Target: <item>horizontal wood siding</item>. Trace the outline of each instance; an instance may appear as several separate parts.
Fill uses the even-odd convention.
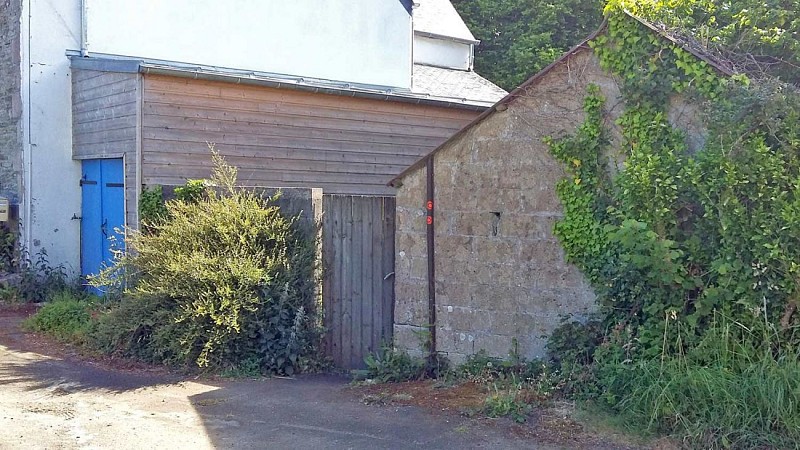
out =
[[[73,70],[73,87],[72,98],[73,120],[73,156],[77,159],[105,158],[111,156],[118,156],[131,152],[135,152],[136,142],[137,74],[127,74],[78,70]]]
[[[126,225],[136,227],[138,218],[136,200],[137,196],[136,175],[136,152],[138,132],[138,120],[139,96],[137,91],[139,84],[138,74],[105,72],[73,69],[72,76],[73,144],[73,159],[98,159],[123,157],[125,164],[125,191]]]
[[[240,168],[240,182],[253,186],[322,188],[325,193],[383,195],[394,193],[386,184],[406,167],[435,148],[475,117],[477,112],[395,102],[348,97],[155,75],[145,75],[144,80],[142,123],[143,184],[181,185],[186,179],[208,177],[210,170],[209,142],[234,165]],[[86,145],[96,145],[88,135]]]

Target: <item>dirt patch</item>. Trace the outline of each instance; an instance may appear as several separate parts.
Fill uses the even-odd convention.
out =
[[[631,437],[615,433],[610,430],[589,429],[585,424],[575,418],[575,404],[567,402],[554,403],[550,406],[533,408],[525,423],[517,423],[507,418],[493,419],[482,417],[479,413],[486,399],[491,393],[488,387],[479,383],[469,382],[446,384],[432,379],[400,383],[374,384],[362,384],[351,388],[354,394],[360,397],[362,403],[381,406],[418,406],[438,413],[474,417],[481,426],[489,426],[506,430],[516,437],[529,441],[560,447],[588,449],[619,449],[664,448],[654,443],[643,443]]]
[[[39,308],[40,304],[25,303],[15,304],[5,304],[0,302],[0,317],[27,317],[35,313]]]
[[[365,385],[353,387],[354,391],[361,395],[363,403],[370,404],[386,405],[393,404],[419,406],[431,410],[447,411],[463,414],[471,413],[477,410],[482,406],[487,394],[486,388],[476,383],[465,383],[453,385],[448,385],[431,380],[422,380],[402,383]]]

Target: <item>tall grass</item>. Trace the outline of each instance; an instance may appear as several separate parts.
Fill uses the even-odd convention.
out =
[[[625,372],[620,400],[615,409],[633,425],[652,431],[680,436],[688,446],[695,448],[800,448],[800,363],[796,349],[780,347],[775,334],[764,333],[764,338],[756,339],[756,333],[734,323],[714,325],[701,345],[680,356],[644,361],[636,364]]]

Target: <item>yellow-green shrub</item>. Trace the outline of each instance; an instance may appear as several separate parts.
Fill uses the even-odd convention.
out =
[[[96,282],[107,285],[122,282],[126,287],[124,308],[146,308],[130,317],[157,314],[147,308],[156,308],[160,316],[136,342],[116,334],[117,347],[134,344],[146,347],[148,355],[183,364],[192,363],[214,370],[229,369],[243,363],[257,361],[265,372],[292,374],[301,366],[304,359],[313,355],[315,339],[314,324],[314,242],[299,231],[293,220],[284,216],[271,198],[265,199],[253,192],[236,187],[236,171],[214,153],[215,170],[205,193],[186,200],[174,200],[166,203],[169,220],[151,225],[148,233],[130,233],[127,244],[129,252],[120,259],[115,267],[105,272]],[[124,329],[125,317],[106,318]],[[141,327],[130,326],[128,333],[142,333]],[[172,350],[154,347],[156,339]]]

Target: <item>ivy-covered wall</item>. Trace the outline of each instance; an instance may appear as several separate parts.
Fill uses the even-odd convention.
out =
[[[583,95],[586,120],[567,138],[550,140],[551,150],[570,174],[556,186],[566,214],[554,228],[571,262],[579,266],[595,288],[602,312],[599,317],[626,361],[680,354],[700,344],[716,323],[735,323],[743,341],[796,344],[798,293],[800,289],[799,240],[800,206],[800,146],[796,89],[765,77],[755,82],[726,68],[725,62],[699,57],[625,12],[609,9],[608,30],[590,43],[604,70],[619,80],[623,100],[608,97],[600,86],[588,85]],[[677,98],[682,100],[693,119],[682,128],[672,121]],[[606,125],[606,110],[612,105],[622,106],[614,127]],[[614,158],[624,159],[624,165],[615,164]]]
[[[585,277],[582,263],[574,257],[576,248],[592,248],[595,235],[604,233],[592,219],[573,212],[596,207],[594,199],[581,195],[587,185],[593,187],[593,180],[579,176],[590,163],[588,156],[560,154],[551,147],[575,134],[583,154],[609,162],[601,168],[610,177],[620,171],[632,154],[623,149],[632,141],[623,125],[634,119],[626,106],[626,85],[598,56],[592,43],[581,48],[535,80],[503,111],[495,112],[465,133],[445,144],[435,155],[437,349],[457,361],[482,349],[495,356],[506,356],[515,344],[521,356],[544,357],[547,336],[559,325],[564,314],[582,318],[595,309],[595,276]],[[425,237],[425,167],[405,176],[398,195],[395,344],[402,349],[418,350],[427,320]],[[708,137],[698,104],[683,89],[664,93],[664,116],[652,125],[676,130],[689,151],[699,151]],[[657,181],[653,196],[661,193],[659,184],[668,189],[667,180]],[[596,124],[597,129],[584,129],[589,122]],[[585,102],[594,93],[596,101]],[[577,195],[562,195],[572,189]]]

